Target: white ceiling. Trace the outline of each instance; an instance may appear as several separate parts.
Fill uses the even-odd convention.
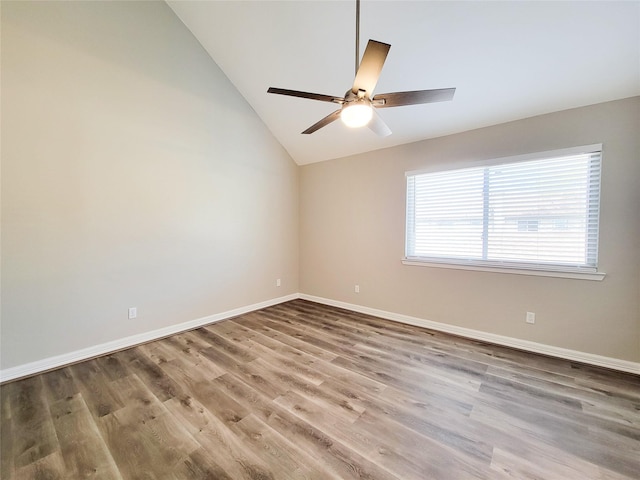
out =
[[[340,96],[352,86],[355,70],[355,1],[168,1],[169,5],[187,26],[298,164],[306,164],[473,129],[569,108],[640,95],[640,1],[499,2],[489,1],[366,1],[361,4],[361,55],[369,38],[392,45],[375,92],[381,93],[423,89],[457,87],[454,101],[384,109],[378,111],[394,134],[382,139],[366,128],[350,130],[338,120],[309,136],[299,133],[336,109],[338,105],[266,93],[269,86]]]

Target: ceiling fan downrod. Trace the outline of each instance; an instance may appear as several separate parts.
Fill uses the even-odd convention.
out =
[[[359,67],[359,44],[360,30],[359,26],[360,14],[360,0],[356,0],[356,24],[355,47],[355,74],[357,75]]]

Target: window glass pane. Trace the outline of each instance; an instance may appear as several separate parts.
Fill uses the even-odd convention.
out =
[[[415,256],[445,256],[463,258],[482,258],[483,206],[483,172],[481,168],[467,171],[444,172],[430,175],[423,175],[415,177]]]
[[[586,214],[588,207],[589,159],[586,155],[572,157],[503,165],[489,168],[489,227],[487,260],[517,260],[527,262],[569,264],[589,264],[586,254]],[[561,222],[566,228],[556,228]]]
[[[583,267],[596,268],[597,260],[600,173],[600,151],[534,160],[522,161],[489,166],[407,176],[407,256],[416,258],[478,261],[490,264],[522,266],[528,264],[545,266]]]

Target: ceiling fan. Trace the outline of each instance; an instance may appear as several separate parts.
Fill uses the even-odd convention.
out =
[[[359,64],[359,32],[360,0],[356,0],[356,22],[355,77],[352,87],[341,97],[306,92],[272,87],[268,88],[268,93],[297,97],[340,104],[340,108],[322,119],[302,132],[302,134],[311,134],[339,118],[348,126],[353,128],[367,126],[378,135],[383,137],[391,134],[391,130],[377,113],[376,109],[429,103],[452,100],[456,89],[450,88],[387,93],[372,95],[377,83],[391,45],[370,39]]]

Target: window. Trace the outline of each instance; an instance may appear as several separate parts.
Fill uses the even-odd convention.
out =
[[[601,144],[592,146],[494,161],[479,167],[433,172],[407,172],[406,263],[441,263],[491,268],[575,272],[597,272],[597,264],[601,154]]]

